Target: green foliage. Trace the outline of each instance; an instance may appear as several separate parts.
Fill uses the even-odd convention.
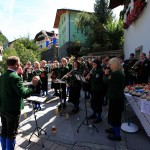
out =
[[[80,29],[82,33],[83,33],[88,36],[91,35],[92,31],[92,29],[94,26],[97,19],[93,13],[81,12],[82,13],[78,13],[77,18],[76,16],[75,22],[77,29]]]
[[[81,46],[81,45],[79,41],[75,41],[71,43],[70,44],[70,45],[67,50],[69,56],[73,55],[73,56],[78,54],[80,50]]]
[[[38,50],[37,46],[36,45],[33,40],[31,40],[28,38],[21,38],[17,40],[13,43],[13,48],[8,48],[3,51],[3,60],[4,61],[0,62],[0,66],[1,64],[3,69],[2,71],[6,70],[6,66],[5,62],[9,56],[10,56],[14,55],[19,57],[21,61],[22,64],[25,65],[27,61],[31,61],[32,63],[37,60],[38,61],[40,61],[41,56],[41,52],[43,51]]]
[[[95,0],[96,4],[95,2],[94,7],[95,14],[97,18],[98,22],[102,23],[100,24],[105,24],[107,22],[108,18],[110,18],[112,15],[112,13],[110,9],[108,9],[108,1],[106,0]]]
[[[38,50],[38,47],[34,41],[35,40],[30,40],[30,38],[28,37],[23,37],[25,38],[22,37],[18,39],[17,42],[23,44],[21,45],[27,49]]]
[[[0,43],[6,43],[8,40],[2,33],[1,31],[0,33]]]
[[[107,47],[107,48],[112,49],[117,49],[122,48],[124,40],[123,42],[123,32],[124,32],[122,27],[123,23],[124,22],[120,19],[119,21],[115,20],[109,20],[105,26],[106,33]]]
[[[123,35],[122,22],[121,20],[117,22],[110,9],[108,9],[108,0],[95,0],[94,9],[95,13],[90,13],[82,12],[84,13],[79,13],[76,19],[76,24],[77,28],[81,30],[82,32],[86,37],[86,46],[93,51],[101,50],[101,49],[105,50],[109,48],[110,49],[118,49],[123,46]]]

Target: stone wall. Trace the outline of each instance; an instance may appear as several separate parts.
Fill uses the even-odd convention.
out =
[[[57,60],[58,58],[58,47],[54,47],[52,48],[51,48],[41,53],[41,60],[52,61],[53,60]]]

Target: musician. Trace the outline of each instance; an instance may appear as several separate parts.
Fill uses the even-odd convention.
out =
[[[32,95],[33,96],[42,96],[40,95],[41,93],[41,86],[42,84],[39,76],[34,76],[32,79],[32,85],[29,85],[30,88],[34,89],[34,91]],[[41,108],[40,103],[36,102],[32,103],[34,104],[34,110],[36,111],[41,110]],[[37,86],[32,86],[35,85]]]
[[[41,88],[41,89],[43,93],[44,96],[45,94],[48,95],[48,73],[50,72],[49,68],[46,64],[46,61],[44,60],[42,60],[40,65],[41,73],[40,78],[42,83]]]
[[[110,59],[108,56],[104,58],[103,56],[101,65],[103,72],[104,73],[106,69],[110,70],[109,64],[108,63]],[[104,99],[103,106],[107,106],[108,104],[108,99],[106,94],[107,94],[108,87],[105,83],[104,85]]]
[[[34,75],[32,76],[37,78],[34,78],[32,79],[34,80],[38,80],[37,77],[38,77],[40,78],[41,74],[42,70],[41,72],[40,65],[41,64],[37,61],[35,61],[34,64],[34,68],[32,74]],[[36,102],[35,101],[35,105],[34,109],[36,110],[40,110],[41,108],[40,103]],[[39,82],[38,81],[39,84],[37,86],[39,90],[37,91],[41,91],[41,83],[42,85],[41,78]],[[33,81],[32,81],[33,83],[35,82]],[[40,94],[40,96],[41,96],[41,95]]]
[[[128,85],[129,85],[129,74],[130,76],[129,72],[128,68],[129,69],[128,67],[128,63],[124,60],[124,56],[120,55],[122,56],[118,56],[118,58],[120,61],[122,68],[124,72],[125,78],[125,86]]]
[[[86,82],[83,82],[83,86],[82,84],[83,88],[83,90],[85,93],[85,99],[89,99],[91,94],[91,84],[90,79],[86,79]],[[83,71],[82,76],[85,77],[89,74],[91,69],[92,69],[92,67],[89,62],[90,61],[86,61],[85,64],[84,70]]]
[[[70,102],[74,104],[74,108],[72,110],[73,113],[77,113],[79,110],[79,101],[80,95],[81,85],[81,81],[77,79],[77,75],[81,75],[80,66],[78,65],[80,65],[78,61],[75,60],[73,63],[73,70],[66,74],[66,78],[68,78],[68,84],[70,85],[69,98],[68,102]]]
[[[32,72],[33,70],[32,65],[30,61],[28,61],[24,67],[23,70],[23,80],[26,80],[27,82],[31,82],[33,76]]]
[[[22,63],[20,61],[20,65],[16,72],[17,72],[17,73],[22,79],[23,81],[23,74]]]
[[[128,74],[128,80],[129,80],[127,84],[132,85],[136,83],[137,83],[137,73],[135,68],[134,70],[134,65],[138,60],[137,58],[136,60],[134,53],[131,53],[129,59],[124,62],[127,64],[128,68],[128,73],[126,73],[126,78]]]
[[[58,69],[58,73],[56,77],[59,79],[65,80],[64,79],[64,77],[63,79],[64,75],[66,75],[69,71],[69,69],[67,65],[67,59],[66,58],[62,58],[61,61],[61,65]],[[66,84],[61,84],[62,93],[59,93],[60,97],[60,99],[61,99],[65,100],[63,102],[63,104],[58,106],[60,107],[59,108],[62,106],[63,106],[64,109],[66,106]]]
[[[148,83],[148,79],[150,67],[150,63],[148,59],[147,58],[145,53],[141,53],[140,56],[140,60],[137,64],[137,68],[138,78],[138,82],[139,84],[144,83]]]
[[[55,91],[54,96],[59,96],[59,94],[57,90],[59,89],[59,88],[58,84],[55,84],[54,81],[56,80],[58,72],[59,62],[58,61],[54,61],[53,65],[51,65],[51,70],[52,74],[51,79],[52,79],[51,88],[52,90],[54,87],[54,93]]]
[[[90,119],[94,119],[93,122],[94,123],[98,123],[102,121],[101,115],[102,111],[102,104],[104,99],[104,95],[103,93],[104,93],[103,89],[104,85],[103,80],[103,72],[101,68],[100,67],[100,61],[96,59],[96,60],[93,61],[93,67],[91,73],[86,76],[87,79],[91,78],[91,103],[91,107],[93,111],[93,113],[87,118]]]
[[[125,78],[120,61],[119,59],[115,57],[109,60],[109,66],[111,69],[111,74],[107,69],[105,70],[104,81],[108,86],[107,97],[109,98],[108,115],[108,122],[111,126],[111,128],[105,130],[105,131],[110,134],[106,137],[109,139],[115,141],[120,141],[121,139],[120,132],[121,122],[122,112],[124,108],[124,88]]]

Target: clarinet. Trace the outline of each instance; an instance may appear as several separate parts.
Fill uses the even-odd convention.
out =
[[[67,77],[68,77],[68,75],[66,75],[71,73],[76,69],[72,69],[72,70],[62,77],[61,80]]]
[[[92,73],[94,69],[93,67],[88,74],[87,74],[85,78],[88,79],[89,76],[93,74]]]

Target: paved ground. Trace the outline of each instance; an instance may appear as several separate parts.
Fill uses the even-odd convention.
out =
[[[117,142],[111,141],[107,139],[107,135],[104,130],[109,127],[107,123],[107,107],[103,107],[103,111],[102,115],[103,119],[102,123],[99,123],[95,125],[98,130],[98,133],[93,127],[92,129],[88,126],[82,123],[85,117],[85,101],[83,97],[83,91],[80,99],[80,111],[76,114],[70,114],[70,112],[73,106],[69,103],[67,103],[67,107],[64,111],[69,115],[69,119],[57,113],[56,109],[59,102],[59,98],[50,98],[47,102],[42,104],[42,110],[37,112],[36,111],[36,115],[39,128],[40,127],[45,130],[47,134],[45,136],[44,131],[38,138],[35,134],[31,137],[31,141],[29,144],[29,139],[36,126],[34,116],[32,110],[32,105],[25,102],[25,108],[22,112],[22,115],[20,120],[20,124],[19,133],[17,139],[16,150],[29,150],[27,149],[34,150],[150,150],[150,140],[147,136],[137,119],[130,108],[127,111],[127,116],[131,117],[132,116],[131,120],[139,126],[139,131],[136,133],[130,133],[121,132],[122,138],[122,142]],[[55,125],[57,129],[57,133],[52,133],[52,125]],[[87,101],[88,111],[88,116],[91,112],[88,100]],[[77,132],[78,127],[80,132]],[[51,95],[53,92],[51,90]],[[80,129],[79,125],[81,125]]]

